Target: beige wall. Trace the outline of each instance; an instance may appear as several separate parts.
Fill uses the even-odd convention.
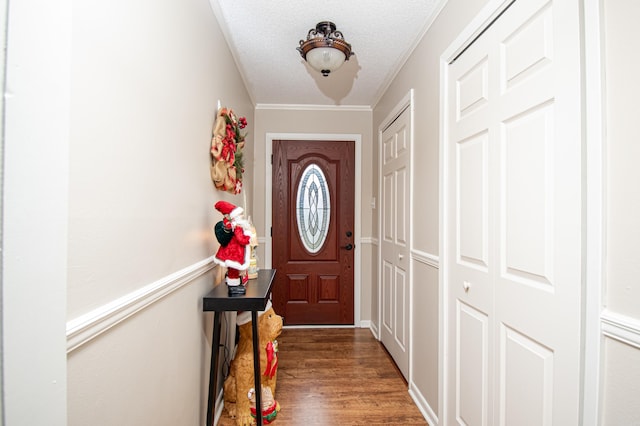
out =
[[[640,11],[640,3],[632,0],[604,1],[605,27],[606,114],[608,171],[607,180],[608,221],[607,228],[607,267],[608,283],[606,295],[606,304],[608,308],[625,315],[640,318],[640,283],[637,276],[640,271],[640,249],[636,242],[640,240],[640,227],[637,222],[640,215],[640,193],[635,184],[640,181],[637,162],[640,157],[640,145],[637,138],[638,130],[637,120],[640,113],[640,108],[635,95],[640,95],[637,79],[640,74],[640,59],[631,53],[640,50],[640,39],[637,28]]]
[[[411,338],[412,373],[410,387],[426,405],[422,407],[433,420],[439,416],[438,379],[439,366],[438,362],[439,310],[440,295],[438,289],[439,280],[437,262],[425,262],[424,259],[439,258],[439,113],[440,79],[439,62],[440,56],[462,30],[487,2],[486,0],[449,0],[441,12],[374,109],[373,116],[373,130],[377,133],[383,121],[401,99],[413,88],[414,92],[414,124],[413,211],[412,247],[413,287],[413,332]],[[371,305],[378,306],[378,294],[374,292]],[[379,320],[376,314],[371,320],[377,328]],[[378,192],[376,175],[374,192]]]
[[[247,117],[250,135],[254,125],[253,105],[244,86],[208,0],[172,0],[159,3],[149,0],[87,1],[73,2],[71,81],[67,319],[71,323],[122,303],[123,299],[146,302],[137,293],[211,257],[217,247],[210,228],[221,217],[212,205],[221,198],[243,206],[245,197],[216,191],[209,177],[209,145],[218,102]],[[203,424],[206,407],[212,314],[202,314],[202,297],[218,279],[215,269],[179,285],[176,289],[68,354],[68,425],[165,424]],[[245,193],[249,200],[253,195],[251,167],[247,167]],[[253,164],[253,140],[248,138],[244,164]]]
[[[640,192],[637,187],[640,177],[638,162],[640,158],[640,145],[638,141],[638,126],[640,87],[637,82],[640,71],[640,61],[636,54],[640,49],[640,34],[637,27],[640,17],[640,3],[633,0],[604,1],[605,96],[606,132],[606,271],[603,304],[606,311],[605,317],[618,321],[623,321],[635,338],[626,343],[621,335],[608,335],[603,339],[601,395],[602,399],[601,424],[605,425],[640,424],[640,407],[637,397],[640,393],[640,279],[640,249],[638,243],[640,239]]]
[[[151,0],[110,2],[86,1],[74,3],[71,113],[69,268],[68,317],[72,319],[212,254],[213,244],[209,228],[218,218],[212,204],[223,195],[212,187],[208,169],[208,148],[218,100],[253,123],[253,107],[244,88],[207,0],[169,1],[160,8]],[[247,162],[252,163],[251,141],[245,150]],[[227,199],[242,204],[242,196],[224,195]]]

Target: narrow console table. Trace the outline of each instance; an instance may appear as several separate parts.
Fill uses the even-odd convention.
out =
[[[265,309],[270,296],[275,270],[259,270],[257,279],[249,280],[246,286],[246,294],[238,296],[229,296],[226,284],[222,283],[214,287],[203,299],[203,311],[215,311],[214,316],[211,355],[211,359],[206,426],[212,426],[215,412],[216,390],[218,378],[218,362],[220,346],[220,321],[221,313],[225,311],[251,311],[254,366],[254,378],[256,402],[256,413],[261,413],[262,402],[260,360],[258,342],[258,328],[257,313]],[[256,415],[257,426],[263,426],[263,421],[261,415]]]

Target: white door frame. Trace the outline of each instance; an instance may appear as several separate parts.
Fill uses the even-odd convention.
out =
[[[68,0],[57,2],[31,1],[16,2],[3,1],[2,22],[4,54],[3,140],[2,237],[1,318],[2,327],[2,416],[0,423],[67,425],[67,341],[65,329],[67,319],[69,164],[70,136],[73,121],[71,104],[72,74],[72,21],[73,3]]]
[[[601,335],[602,292],[606,273],[605,260],[606,228],[605,197],[606,189],[605,88],[603,66],[603,8],[601,0],[584,0],[583,13],[584,38],[583,42],[585,93],[586,104],[583,108],[585,120],[586,182],[586,260],[584,292],[584,334],[582,416],[581,423],[586,426],[597,426],[600,418]]]
[[[361,221],[361,154],[362,134],[306,133],[266,133],[265,162],[265,236],[264,240],[265,254],[264,264],[266,269],[272,267],[272,237],[269,231],[272,226],[272,165],[271,160],[274,140],[299,140],[330,141],[337,140],[354,141],[355,147],[355,181],[354,204],[354,239],[357,243],[354,255],[354,327],[361,327]]]
[[[582,257],[586,265],[583,292],[583,334],[584,350],[582,354],[582,366],[581,425],[598,425],[600,400],[599,390],[601,357],[600,338],[600,316],[602,309],[601,295],[604,277],[605,213],[604,209],[605,181],[604,95],[604,76],[602,70],[602,6],[599,0],[582,0],[584,4],[582,17],[584,32],[582,49],[585,66],[582,75],[585,80],[585,98],[587,102],[582,106],[585,119],[586,185],[585,192],[587,201],[585,206],[586,222],[586,251]],[[440,414],[438,425],[449,424],[446,414],[449,355],[447,348],[449,328],[447,321],[448,315],[447,266],[450,261],[447,257],[448,239],[446,223],[449,188],[445,179],[449,155],[446,150],[447,130],[446,122],[447,110],[448,64],[459,54],[503,11],[511,4],[512,0],[491,0],[460,33],[440,57],[440,140],[439,144],[440,156],[439,177],[440,181],[439,218],[440,239],[439,316],[440,321],[439,340],[439,382],[438,386],[439,402],[438,410]]]
[[[382,175],[383,141],[382,137],[383,131],[391,125],[400,115],[404,110],[408,108],[410,113],[410,126],[409,135],[411,168],[409,178],[410,195],[413,187],[414,159],[414,89],[410,89],[408,93],[401,99],[381,123],[378,129],[378,199],[380,204],[382,201]],[[408,301],[409,311],[408,338],[407,350],[409,355],[408,366],[409,364],[407,382],[412,384],[412,354],[411,350],[412,346],[413,326],[412,298],[413,292],[413,262],[410,258],[408,271],[409,275],[409,290],[410,300]],[[380,283],[382,275],[382,245],[380,242],[378,252],[378,269],[377,273],[378,277],[378,317],[374,324],[376,337],[379,341],[381,338],[382,287]],[[413,197],[408,197],[409,221],[408,246],[410,253],[413,253]],[[378,207],[378,233],[379,239],[382,238],[382,209]]]

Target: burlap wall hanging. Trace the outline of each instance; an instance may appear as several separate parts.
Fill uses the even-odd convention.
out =
[[[216,188],[234,194],[239,194],[242,189],[242,181],[243,165],[242,150],[245,144],[245,136],[241,134],[241,129],[245,128],[247,124],[246,117],[237,117],[232,109],[223,108],[218,111],[212,134],[210,157],[210,172],[212,180]]]

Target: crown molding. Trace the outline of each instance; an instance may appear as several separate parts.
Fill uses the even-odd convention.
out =
[[[365,105],[324,105],[302,104],[264,104],[258,103],[255,107],[256,110],[286,110],[309,111],[339,111],[372,112],[371,106]]]

